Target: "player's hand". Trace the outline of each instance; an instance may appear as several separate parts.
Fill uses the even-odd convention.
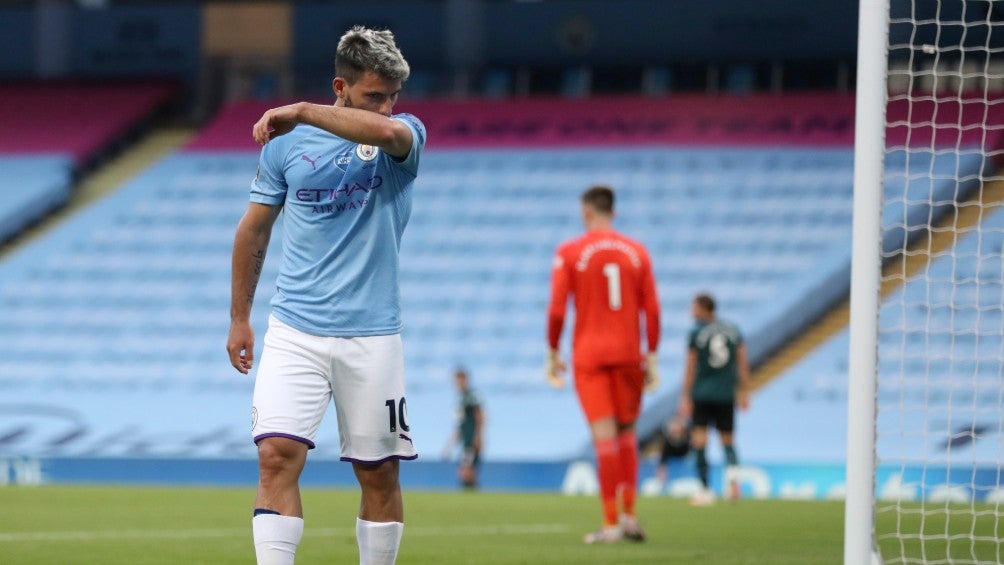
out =
[[[678,410],[678,415],[684,419],[692,417],[693,407],[692,399],[688,396],[681,396],[679,403]]]
[[[750,393],[747,391],[741,391],[738,396],[737,402],[738,406],[741,410],[748,410],[750,403]]]
[[[247,375],[253,366],[254,356],[253,352],[254,344],[254,333],[249,322],[245,321],[241,322],[233,321],[231,325],[226,347],[232,365],[240,372]]]
[[[563,388],[565,384],[565,380],[563,376],[567,368],[561,358],[558,350],[549,350],[546,363],[546,374],[549,384],[554,388],[558,389]]]
[[[252,132],[254,140],[261,145],[265,145],[270,140],[290,132],[299,122],[299,117],[301,108],[300,104],[292,104],[271,109],[265,112],[259,120],[254,124]]]
[[[660,382],[660,376],[658,370],[658,364],[657,353],[653,352],[649,352],[646,358],[646,362],[644,378],[644,392],[649,393],[653,392],[658,389]]]

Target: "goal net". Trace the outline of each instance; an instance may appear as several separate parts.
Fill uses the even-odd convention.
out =
[[[1004,486],[1000,483],[1004,447],[1004,187],[997,168],[1002,145],[1004,91],[1004,3],[975,0],[892,0],[888,7],[885,127],[881,229],[880,297],[877,303],[873,476],[873,562],[913,564],[1004,564]],[[882,55],[859,53],[859,58]],[[853,404],[848,417],[856,417]]]

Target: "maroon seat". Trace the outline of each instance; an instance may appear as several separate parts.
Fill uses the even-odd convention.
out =
[[[70,154],[77,165],[84,163],[109,147],[177,93],[177,85],[168,82],[114,83],[38,83],[7,84],[0,87],[0,153],[17,154],[59,153]]]

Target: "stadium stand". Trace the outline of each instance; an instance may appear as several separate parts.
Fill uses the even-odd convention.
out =
[[[41,154],[25,156],[0,155],[0,168],[3,172],[0,188],[5,197],[0,203],[0,242],[6,241],[19,233],[32,222],[41,218],[51,210],[65,203],[70,196],[73,161],[67,156],[55,154]]]
[[[894,334],[881,334],[880,395],[886,395],[881,404],[903,406],[892,415],[879,413],[878,429],[889,428],[915,431],[893,438],[879,434],[878,454],[893,453],[900,459],[920,461],[935,455],[950,461],[973,464],[995,464],[1000,458],[1000,439],[994,430],[977,431],[981,413],[994,419],[1000,405],[1000,377],[1004,368],[1002,361],[1001,271],[1004,240],[1004,215],[998,209],[984,216],[981,223],[982,238],[977,232],[962,234],[952,254],[936,258],[925,268],[925,277],[911,280],[883,300],[879,321],[883,329],[901,328]],[[843,462],[846,448],[848,331],[844,330],[775,380],[756,396],[757,408],[739,419],[744,449],[749,458],[761,461],[792,461]],[[951,388],[962,375],[971,380],[965,390]],[[893,426],[884,425],[883,418],[897,418]],[[904,344],[902,328],[917,328],[916,333],[907,331]],[[881,388],[882,383],[895,383],[896,389]],[[900,381],[892,378],[903,373]]]
[[[612,126],[587,112],[603,112],[604,102],[580,106],[562,101],[484,102],[460,124],[455,117],[473,105],[430,101],[412,107],[429,125],[430,143],[416,188],[413,216],[403,241],[402,278],[411,419],[419,449],[434,454],[451,431],[455,398],[449,379],[456,364],[466,366],[486,404],[488,419],[486,457],[494,459],[559,459],[579,455],[588,438],[573,392],[548,390],[542,377],[544,317],[548,298],[551,257],[556,244],[581,232],[577,196],[591,183],[606,182],[618,188],[619,228],[645,242],[655,257],[664,324],[662,398],[647,406],[671,405],[682,361],[689,300],[695,291],[710,290],[721,298],[722,311],[741,325],[762,356],[770,350],[764,343],[795,331],[845,291],[849,252],[852,162],[846,116],[850,98],[836,96],[783,100],[764,98],[755,114],[722,116],[718,109],[736,106],[700,98],[641,104]],[[44,240],[0,264],[0,306],[9,322],[0,331],[9,354],[0,359],[0,403],[70,410],[78,432],[52,430],[12,435],[0,448],[75,455],[164,454],[219,457],[254,456],[244,428],[252,381],[233,372],[222,349],[228,325],[230,246],[256,164],[256,151],[246,132],[265,106],[248,103],[231,105],[185,151],[172,155]],[[281,239],[274,236],[253,315],[260,349]],[[976,172],[980,162],[947,160],[933,154],[913,161],[917,167]],[[334,418],[328,418],[316,456],[335,457]],[[630,127],[632,117],[642,114],[662,127]],[[908,219],[921,201],[902,202]],[[689,147],[671,142],[689,137]]]
[[[8,83],[0,87],[0,119],[5,126],[0,135],[0,168],[4,173],[0,181],[0,191],[6,196],[0,203],[0,242],[8,240],[27,226],[45,216],[49,211],[66,203],[70,197],[74,180],[78,173],[111,150],[175,95],[177,88],[171,83],[151,81],[140,83],[99,84],[77,83]]]

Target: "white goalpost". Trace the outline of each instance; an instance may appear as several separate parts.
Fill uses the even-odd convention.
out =
[[[855,138],[854,207],[851,280],[844,564],[1004,564],[1004,488],[1001,483],[1004,457],[1004,182],[994,171],[1002,151],[1004,92],[1004,2],[981,0],[860,0]]]
[[[844,565],[865,565],[873,562],[875,433],[878,317],[882,240],[881,218],[885,132],[886,82],[889,0],[860,0],[856,100],[850,320],[850,349],[848,367],[848,406]]]

